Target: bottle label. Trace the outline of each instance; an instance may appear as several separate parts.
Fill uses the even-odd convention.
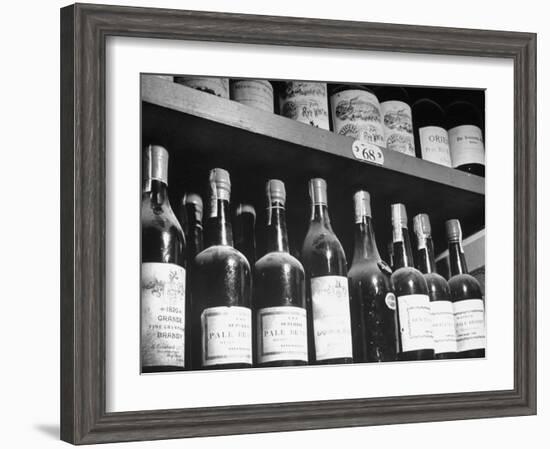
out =
[[[201,315],[202,339],[202,362],[203,366],[211,366],[221,364],[243,363],[248,364],[252,364],[251,310],[246,307],[234,306],[230,307],[224,306],[206,308]]]
[[[457,342],[457,350],[460,352],[485,348],[485,316],[483,299],[469,299],[467,300],[457,301],[453,303],[454,314]]]
[[[415,157],[415,152],[413,132],[411,107],[408,104],[401,101],[386,101],[380,104],[384,127],[384,131],[386,142],[386,148],[395,151]]]
[[[457,351],[457,346],[455,326],[453,303],[449,301],[431,301],[430,304],[431,308],[433,337],[435,354],[446,353],[453,353]]]
[[[361,90],[356,90],[352,89],[336,93],[331,96],[331,103],[332,115],[334,126],[334,131],[339,134],[351,137],[358,140],[362,140],[385,148],[385,142],[380,105],[376,96],[370,92]]]
[[[350,312],[350,306],[347,277],[341,276],[324,276],[311,279],[311,286],[313,321],[316,361],[337,358],[352,358],[352,346]]]
[[[142,366],[168,366],[185,367],[185,269],[178,265],[167,263],[149,263],[142,263],[141,270],[141,362]]]
[[[175,77],[174,81],[180,84],[205,92],[224,98],[229,99],[229,78],[205,77]]]
[[[419,129],[419,136],[422,158],[427,161],[450,167],[452,166],[450,149],[449,144],[449,137],[447,131],[443,128],[435,126],[427,126]]]
[[[433,349],[432,318],[429,296],[420,294],[399,296],[397,299],[398,315],[399,319],[402,351],[404,352],[428,349]]]
[[[467,164],[480,164],[485,165],[485,152],[482,132],[479,127],[472,125],[462,125],[453,128],[448,131],[449,143],[452,159],[452,166],[456,167]]]
[[[307,331],[307,327],[306,310],[300,307],[286,306],[261,308],[258,312],[258,363],[265,363],[284,360],[296,360],[308,362]]]
[[[300,122],[324,129],[329,130],[327,90],[326,83],[300,82],[287,82],[280,98],[280,113],[284,116]]]
[[[273,94],[273,89],[269,81],[261,80],[240,80],[231,82],[231,99],[245,105],[273,113],[273,107],[274,103]]]

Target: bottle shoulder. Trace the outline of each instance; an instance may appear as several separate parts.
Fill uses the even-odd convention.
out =
[[[320,223],[312,222],[305,237],[302,250],[302,254],[305,254],[309,252],[316,253],[323,253],[328,249],[332,250],[344,255],[343,247],[335,233],[330,229]]]
[[[276,267],[280,267],[284,270],[296,270],[304,272],[303,264],[296,258],[290,254],[286,252],[275,251],[266,254],[256,261],[255,266],[255,270],[262,270],[268,268]]]
[[[233,247],[225,245],[214,245],[204,249],[195,258],[195,265],[200,266],[205,264],[220,263],[235,265],[241,264],[246,266],[249,271],[251,269],[248,261],[242,253]]]
[[[428,286],[423,274],[415,268],[411,267],[403,267],[394,271],[391,277],[392,286],[396,295],[405,294],[428,294]]]
[[[450,289],[448,284],[444,277],[436,273],[425,273],[424,277],[426,281],[430,297],[433,300],[450,300]]]
[[[161,204],[155,204],[148,198],[143,198],[141,206],[141,218],[142,228],[153,227],[161,229],[173,229],[174,231],[183,235],[183,230],[168,200],[167,200]]]
[[[348,276],[350,279],[371,278],[375,277],[378,278],[384,278],[389,279],[392,273],[388,266],[382,260],[373,258],[366,258],[368,259],[354,260],[348,272]]]
[[[481,299],[482,297],[481,287],[478,281],[472,275],[468,274],[460,274],[453,276],[449,279],[448,284],[451,292],[451,296],[456,300],[461,299]]]

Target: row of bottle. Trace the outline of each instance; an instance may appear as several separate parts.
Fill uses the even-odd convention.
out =
[[[274,179],[267,181],[267,252],[251,267],[246,257],[234,247],[230,211],[231,184],[228,171],[214,168],[210,174],[209,216],[205,221],[210,244],[202,248],[202,202],[196,194],[186,196],[194,219],[187,223],[187,240],[169,204],[167,193],[167,150],[158,146],[148,146],[144,159],[144,186],[142,208],[141,358],[143,372],[189,369],[243,368],[253,366],[276,366],[468,357],[483,357],[485,345],[484,305],[479,284],[467,272],[461,245],[460,225],[456,219],[447,222],[452,275],[449,282],[435,272],[429,217],[423,213],[414,218],[418,268],[414,268],[405,205],[392,204],[394,272],[380,258],[375,240],[369,194],[361,189],[354,194],[355,222],[355,241],[353,261],[348,273],[344,251],[330,224],[325,180],[318,178],[310,180],[311,218],[299,261],[289,253],[285,214],[286,193],[284,183]]]
[[[326,85],[328,83],[292,81],[270,83],[266,80],[231,80],[223,78],[174,77],[176,82],[223,97],[232,99],[252,107],[274,112],[274,91],[273,84],[277,86],[279,113],[284,116],[313,126],[328,130],[332,128],[334,132],[438,164],[483,176],[485,171],[485,152],[483,134],[483,122],[480,111],[470,102],[462,100],[452,101],[444,108],[431,98],[421,98],[411,104],[410,96],[405,88],[395,86],[375,87],[353,84]]]

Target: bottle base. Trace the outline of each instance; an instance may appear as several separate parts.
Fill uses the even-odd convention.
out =
[[[402,352],[398,354],[398,361],[411,361],[430,360],[434,360],[434,351],[427,349],[425,350],[412,351]]]

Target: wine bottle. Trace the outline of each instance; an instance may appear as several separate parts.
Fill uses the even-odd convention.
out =
[[[267,217],[267,253],[256,262],[254,269],[254,306],[256,322],[257,365],[262,366],[281,366],[306,365],[308,361],[308,346],[305,289],[305,274],[301,263],[289,253],[285,213],[286,192],[284,182],[273,179],[268,181],[266,188],[268,206]]]
[[[380,103],[385,140],[387,149],[400,152],[407,155],[415,157],[415,146],[413,132],[412,114],[409,96],[407,92],[404,88],[396,86],[385,86],[375,91]]]
[[[385,147],[385,140],[379,101],[372,89],[366,86],[360,85],[352,85],[340,84],[332,87],[330,99],[332,123],[333,123],[334,132],[383,147]]]
[[[454,313],[455,324],[457,339],[457,357],[462,358],[480,358],[485,357],[485,313],[480,284],[474,277],[468,274],[462,243],[462,233],[460,223],[457,219],[446,221],[446,228],[449,247],[450,275],[449,284]]]
[[[433,359],[434,355],[431,313],[427,284],[422,274],[414,266],[408,228],[406,210],[404,204],[391,204],[391,210],[393,233],[394,255],[394,271],[391,277],[392,288],[396,296],[396,309],[398,333],[398,360],[424,360]]]
[[[168,153],[165,148],[155,145],[150,145],[146,147],[143,159],[143,186],[141,210],[141,245],[142,249],[141,280],[141,371],[145,373],[151,372],[178,371],[186,368],[185,351],[185,324],[186,250],[184,234],[170,205],[167,189],[168,179]]]
[[[256,260],[256,239],[255,234],[256,212],[254,207],[249,204],[244,204],[240,203],[236,209],[235,217],[236,221],[235,243],[235,248],[239,250],[247,259],[251,267],[253,267]]]
[[[250,266],[243,254],[233,248],[233,237],[230,216],[230,198],[231,186],[229,174],[226,170],[215,168],[210,173],[210,182],[211,190],[209,220],[209,239],[212,244],[195,257],[193,288],[193,362],[202,369],[239,368],[252,367],[251,280]]]
[[[481,115],[477,109],[470,103],[465,101],[456,101],[447,106],[446,111],[446,117],[449,140],[449,144],[452,157],[453,167],[466,172],[480,176],[485,176],[485,152],[482,128],[482,120]]]
[[[306,274],[306,297],[308,309],[308,328],[310,355],[310,361],[319,364],[342,363],[352,363],[353,359],[350,312],[350,303],[345,254],[342,247],[331,226],[327,203],[327,188],[325,179],[316,178],[309,181],[309,190],[311,202],[311,215],[309,228],[303,243],[302,252],[302,260]]]
[[[395,296],[391,290],[390,277],[392,273],[388,265],[382,261],[377,248],[371,211],[369,193],[363,190],[358,190],[354,196],[355,222],[354,252],[352,265],[348,273],[352,302],[352,311],[353,357],[355,362],[377,362],[394,361],[396,357]]]
[[[417,150],[420,154],[418,156],[427,161],[446,166],[451,168],[452,164],[448,133],[445,127],[444,112],[439,104],[427,98],[423,98],[413,104],[412,111],[414,122],[414,129],[415,145]]]
[[[453,306],[450,295],[450,290],[447,281],[435,271],[435,262],[430,220],[427,214],[418,214],[413,218],[414,227],[417,243],[417,267],[423,274],[428,287],[432,320],[432,328],[434,343],[434,351],[436,359],[447,359],[456,357],[457,348]]]
[[[193,286],[194,269],[194,260],[197,254],[203,250],[203,227],[202,223],[203,211],[203,203],[201,197],[195,193],[186,193],[181,199],[179,211],[179,219],[184,231],[187,246],[186,250],[187,260],[186,285]],[[193,359],[193,355],[191,351],[192,345],[192,325],[186,325],[185,333],[186,345],[186,353],[187,367],[192,370],[197,363]],[[186,288],[186,316],[189,321],[192,316],[192,305],[193,301],[192,294],[192,288]]]
[[[201,197],[195,193],[186,193],[181,200],[179,219],[184,231],[187,247],[187,252],[188,268],[191,269],[195,257],[204,249],[203,236],[203,226],[202,222],[203,214],[203,202]]]

